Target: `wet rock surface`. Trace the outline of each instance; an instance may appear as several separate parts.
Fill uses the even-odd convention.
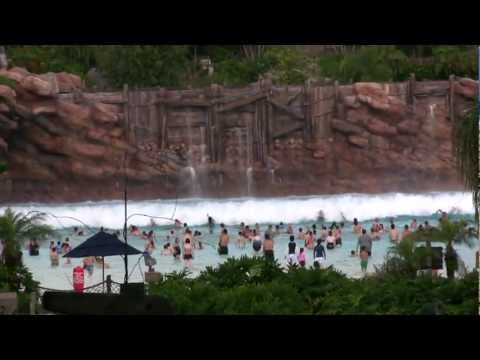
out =
[[[197,196],[211,197],[244,196],[275,196],[357,192],[371,193],[458,190],[463,188],[457,177],[451,145],[452,123],[447,101],[438,95],[418,97],[413,105],[407,103],[405,95],[399,94],[401,86],[369,83],[360,83],[339,88],[339,102],[344,107],[329,120],[327,128],[307,139],[301,129],[283,132],[268,146],[268,155],[262,163],[252,153],[259,145],[252,142],[252,134],[244,129],[254,123],[254,105],[247,105],[236,113],[232,111],[224,120],[225,128],[221,137],[222,157],[216,161],[210,157],[207,142],[207,134],[196,125],[197,108],[171,111],[172,127],[169,131],[169,141],[164,145],[160,135],[161,125],[145,124],[154,128],[156,136],[141,142],[129,142],[124,109],[121,105],[105,103],[105,99],[121,99],[121,95],[98,93],[76,97],[75,93],[84,91],[82,80],[74,75],[64,73],[37,75],[20,68],[0,69],[0,75],[16,81],[14,88],[0,84],[0,155],[9,165],[8,172],[0,176],[0,203],[29,201],[58,202],[93,200],[122,199],[125,177],[128,177],[129,197],[133,199]],[[468,78],[454,81],[456,101],[455,114],[460,114],[471,105],[478,94],[478,83]],[[228,91],[217,86],[197,97],[195,90],[171,92],[166,95],[169,101],[187,96],[189,102]],[[286,114],[280,110],[275,113],[274,120],[283,126]],[[436,90],[434,84],[427,84],[431,92]]]

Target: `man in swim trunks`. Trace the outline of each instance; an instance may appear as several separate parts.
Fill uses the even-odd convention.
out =
[[[369,256],[371,256],[372,245],[372,241],[371,237],[367,234],[366,229],[362,229],[362,235],[360,235],[358,239],[356,251],[358,255],[359,254],[358,251],[363,247],[365,247],[365,251],[367,251]]]
[[[399,241],[399,236],[398,231],[395,226],[392,222],[390,232],[389,234],[390,240],[393,243],[398,243]]]
[[[214,219],[212,217],[207,214],[208,218],[208,223],[209,233],[211,234],[213,233],[214,223]]]
[[[288,262],[291,266],[292,265],[295,263],[296,251],[296,246],[295,239],[293,235],[291,235],[290,238],[290,240],[288,244]]]
[[[317,240],[317,244],[315,247],[313,251],[314,256],[314,266],[317,270],[318,269],[320,268],[322,263],[326,260],[326,254],[325,249],[322,244],[320,239]]]
[[[262,242],[259,234],[255,228],[253,231],[253,240],[252,244],[253,250],[257,253],[261,250],[262,246]]]
[[[265,237],[263,244],[263,247],[264,255],[266,259],[272,261],[274,260],[273,241],[272,237],[267,233],[266,232]]]
[[[225,228],[224,228],[219,240],[219,246],[218,251],[220,255],[228,255],[228,249],[229,239],[228,230]]]
[[[362,246],[360,252],[361,266],[361,270],[364,275],[366,274],[368,264],[369,254],[365,246]]]

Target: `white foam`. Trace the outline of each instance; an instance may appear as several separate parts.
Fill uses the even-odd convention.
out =
[[[175,211],[175,200],[129,201],[128,206],[128,215],[139,213],[169,218],[173,215],[181,221],[193,225],[206,224],[208,214],[215,218],[216,222],[232,225],[244,222],[248,224],[259,223],[296,223],[315,220],[319,211],[323,211],[327,221],[340,221],[343,214],[350,222],[355,216],[360,221],[372,219],[376,217],[393,217],[401,215],[418,216],[429,216],[441,209],[448,212],[455,207],[460,214],[473,214],[474,212],[470,193],[458,192],[442,192],[438,193],[407,194],[395,193],[374,195],[366,194],[349,194],[299,197],[269,198],[206,199],[188,199],[178,200]],[[105,201],[55,205],[35,204],[20,204],[10,206],[16,211],[27,212],[33,210],[51,213],[60,217],[65,216],[74,217],[91,226],[121,229],[124,223],[124,206],[122,201]],[[47,222],[54,227],[79,226],[77,220],[48,217]],[[150,218],[135,216],[127,223],[143,226],[149,224]],[[172,224],[167,220],[155,220],[160,225]],[[0,214],[6,208],[4,206],[0,208]]]

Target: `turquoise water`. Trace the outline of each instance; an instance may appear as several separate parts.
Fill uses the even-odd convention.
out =
[[[216,247],[220,230],[219,223],[224,222],[230,234],[229,256],[238,257],[244,255],[255,256],[249,242],[244,249],[237,247],[236,240],[240,221],[253,227],[256,221],[261,223],[262,236],[269,224],[275,225],[281,222],[292,225],[296,236],[297,249],[305,244],[297,238],[299,228],[311,227],[315,222],[318,232],[322,223],[315,220],[320,209],[325,213],[327,227],[334,221],[341,221],[342,216],[351,221],[356,216],[368,230],[374,217],[378,217],[386,227],[392,217],[400,230],[415,217],[419,224],[426,220],[434,226],[438,223],[438,216],[434,213],[439,209],[455,212],[454,218],[467,218],[473,221],[473,211],[470,195],[463,193],[434,193],[430,194],[395,194],[373,195],[350,194],[327,196],[295,197],[268,199],[189,199],[176,202],[159,200],[129,203],[129,214],[140,213],[163,217],[173,217],[189,224],[190,228],[201,232],[204,249],[195,251],[191,270],[193,277],[207,266],[219,264],[227,258],[218,254]],[[57,216],[72,216],[89,226],[91,230],[84,226],[85,236],[73,236],[73,226],[81,226],[78,222],[72,219],[47,217],[48,222],[58,230],[53,241],[62,240],[68,236],[73,247],[84,241],[99,226],[103,225],[111,230],[123,228],[123,208],[120,202],[88,203],[64,205],[20,204],[12,206],[15,210],[26,212],[32,210],[46,211]],[[72,273],[74,267],[81,264],[81,259],[72,259],[70,264],[65,264],[65,259],[61,259],[59,267],[54,268],[50,266],[48,247],[49,240],[41,244],[40,256],[31,257],[24,251],[24,262],[42,286],[57,289],[71,289]],[[327,251],[326,266],[331,265],[351,277],[361,277],[359,257],[350,257],[350,251],[356,248],[357,237],[353,234],[351,222],[345,222],[342,238],[343,246]],[[167,235],[172,227],[172,221],[158,220],[159,225],[153,227],[149,226],[150,219],[142,216],[133,216],[129,223],[141,226],[141,230],[154,230],[158,247],[152,256],[157,260],[156,271],[163,273],[183,270],[183,261],[160,255]],[[374,272],[374,265],[381,265],[391,243],[385,234],[382,239],[374,242],[368,272]],[[105,275],[111,275],[113,280],[122,282],[124,278],[124,263],[120,256],[105,258],[111,267],[105,270]],[[275,258],[282,264],[286,264],[288,234],[282,233],[274,239]],[[129,256],[130,281],[142,281],[142,273],[146,268],[139,256]],[[475,252],[478,248],[478,241],[474,249],[463,245],[455,247],[469,270],[475,266]],[[102,278],[101,268],[96,268],[92,277],[85,276],[87,286],[100,282]],[[207,213],[214,217],[217,222],[213,235],[208,234],[206,223]],[[141,251],[144,247],[144,240],[129,235],[128,242]],[[307,249],[307,266],[312,264],[312,251]],[[140,258],[140,267],[136,266]]]

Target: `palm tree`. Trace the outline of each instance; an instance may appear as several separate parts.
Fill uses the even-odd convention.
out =
[[[453,247],[454,243],[458,244],[463,243],[470,247],[474,247],[478,234],[474,229],[468,227],[468,222],[464,220],[454,221],[447,219],[442,219],[439,223],[439,228],[433,227],[430,229],[418,230],[404,238],[401,242],[392,249],[393,253],[400,256],[408,268],[415,271],[419,268],[419,264],[425,261],[428,267],[431,267],[433,253],[431,249],[431,241],[446,243],[445,261],[448,279],[453,279],[455,271],[458,265],[458,260]],[[425,252],[421,253],[415,250],[418,242],[424,242],[426,246]]]
[[[21,249],[24,241],[34,238],[42,239],[53,233],[53,229],[49,226],[41,223],[45,220],[45,215],[41,213],[29,214],[31,213],[24,214],[20,212],[16,213],[8,207],[0,218],[0,239],[5,240],[5,246],[3,255],[5,264],[7,267],[14,268],[21,266]]]
[[[480,203],[479,184],[479,124],[478,109],[475,105],[471,110],[467,111],[462,120],[456,122],[453,134],[453,149],[455,153],[456,160],[459,174],[464,183],[466,189],[472,192],[472,198],[475,211],[475,217],[477,232],[479,232],[479,222],[478,222]]]

